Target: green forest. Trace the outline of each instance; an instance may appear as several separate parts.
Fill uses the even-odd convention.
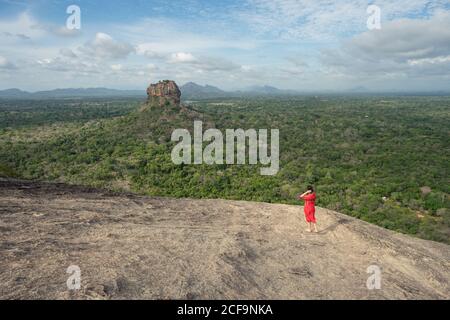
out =
[[[0,101],[0,176],[78,184],[155,196],[235,199],[276,203],[301,204],[296,197],[310,184],[314,185],[318,196],[317,205],[347,214],[392,230],[450,244],[450,138],[450,97],[424,97],[304,96],[300,97],[205,100],[192,102],[185,109],[170,104],[163,107],[145,106],[137,99],[123,99]],[[280,129],[280,170],[276,176],[261,176],[258,165],[176,165],[171,162],[171,150],[175,144],[169,140],[174,128],[192,129],[194,119],[201,119],[207,127],[222,129]]]

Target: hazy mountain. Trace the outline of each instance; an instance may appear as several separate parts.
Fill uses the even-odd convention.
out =
[[[68,88],[66,89],[58,89],[47,91],[43,91],[37,92],[33,94],[34,97],[53,98],[78,97],[107,97],[130,96],[145,96],[145,90],[120,90],[104,88]]]
[[[222,90],[216,87],[208,85],[202,86],[192,82],[189,82],[180,87],[182,94],[182,99],[197,99],[208,98],[225,97],[230,95],[229,93]]]
[[[145,90],[120,90],[104,88],[75,88],[57,89],[45,91],[40,91],[32,93],[18,89],[14,88],[0,91],[0,98],[9,99],[41,99],[64,98],[80,98],[87,97],[85,98],[102,97],[143,97],[146,95]]]
[[[29,98],[29,97],[31,94],[30,93],[16,88],[11,88],[13,89],[0,90],[0,98],[14,99],[17,98]]]
[[[266,95],[271,96],[290,95],[296,95],[301,94],[297,91],[293,90],[286,90],[267,85],[263,85],[265,86],[252,86],[245,89],[242,93],[245,95]]]
[[[182,93],[182,97],[184,100],[189,99],[205,99],[212,98],[235,97],[239,97],[269,95],[292,95],[299,94],[298,92],[291,90],[285,90],[279,89],[275,87],[266,85],[264,86],[252,86],[241,90],[231,91],[225,91],[213,86],[208,85],[202,86],[192,82],[189,82],[184,85],[180,87]]]
[[[264,86],[251,86],[244,91],[249,92],[265,94],[270,94],[268,95],[277,94],[281,94],[286,90],[281,90],[275,87],[266,85]]]
[[[350,93],[365,93],[370,92],[370,90],[363,86],[359,86],[351,88],[347,91]]]

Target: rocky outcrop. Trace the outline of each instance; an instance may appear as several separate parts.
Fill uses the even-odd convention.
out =
[[[147,103],[154,106],[160,106],[162,107],[168,104],[180,105],[181,92],[179,88],[175,82],[171,80],[164,80],[157,83],[152,84],[148,87],[147,92],[148,98]]]
[[[332,211],[318,207],[319,234],[305,232],[302,207],[277,204],[238,201],[156,198],[60,184],[0,179],[0,300],[9,299],[448,299],[450,295],[450,246],[402,235]],[[79,290],[68,290],[66,283],[70,275],[66,271],[70,265],[79,266],[81,271],[81,286]],[[379,289],[373,287],[378,267],[380,274]]]

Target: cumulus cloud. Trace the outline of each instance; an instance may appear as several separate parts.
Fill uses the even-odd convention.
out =
[[[357,50],[359,54],[369,58],[384,59],[393,59],[400,62],[410,59],[414,59],[436,57],[450,53],[450,14],[440,14],[429,20],[417,20],[403,19],[391,22],[385,25],[382,30],[364,33],[353,38],[349,44],[351,50]]]
[[[369,74],[374,75],[382,73],[386,75],[398,74],[410,76],[437,72],[443,75],[448,74],[450,67],[450,13],[441,13],[428,20],[422,20],[402,19],[387,23],[381,29],[363,33],[343,42],[341,47],[335,50],[328,49],[322,51],[322,61],[325,65],[338,72],[349,74]]]
[[[197,60],[191,53],[179,52],[177,53],[173,53],[170,57],[169,62],[172,63],[189,63],[196,62]]]
[[[0,68],[3,69],[16,69],[17,67],[10,61],[4,57],[2,56],[0,56]]]
[[[160,43],[140,43],[142,44],[138,44],[135,48],[137,54],[141,56],[144,56],[150,59],[162,59],[166,58],[168,53],[162,47]]]
[[[114,71],[118,71],[122,70],[123,66],[122,64],[113,64],[112,66],[111,64],[111,69]]]
[[[433,58],[414,59],[408,60],[408,64],[412,66],[421,65],[434,65],[445,64],[450,63],[450,55],[448,56],[444,56]]]
[[[12,40],[18,40],[16,39],[25,40],[41,38],[46,33],[41,29],[36,28],[37,22],[28,12],[24,12],[13,18],[0,20],[0,35],[6,38],[10,38]]]
[[[126,58],[129,54],[135,51],[135,48],[131,45],[127,43],[118,41],[114,39],[108,34],[100,32],[96,34],[94,39],[83,46],[79,48],[79,51],[87,55],[99,58],[116,59],[122,59]]]
[[[168,62],[172,64],[183,64],[191,66],[195,71],[204,72],[229,71],[236,70],[241,68],[241,66],[233,62],[226,59],[214,57],[209,57],[203,56],[197,57],[190,53],[178,52],[170,55]]]
[[[62,56],[70,58],[76,58],[78,57],[71,49],[65,48],[61,48],[59,52]]]
[[[98,74],[107,68],[103,66],[94,61],[88,60],[75,59],[62,56],[58,56],[54,58],[48,58],[40,59],[36,61],[36,65],[47,70],[59,72],[69,72],[73,75],[78,75],[82,74],[86,75],[91,74]]]

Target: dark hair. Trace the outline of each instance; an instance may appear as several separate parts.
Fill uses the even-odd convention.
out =
[[[314,190],[313,186],[310,185],[307,187],[307,191],[308,190],[312,192],[314,192]]]

